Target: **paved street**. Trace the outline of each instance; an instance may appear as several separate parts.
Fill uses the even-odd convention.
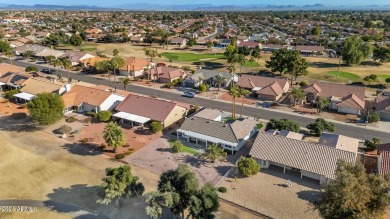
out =
[[[203,98],[187,98],[180,95],[179,93],[166,91],[135,85],[129,86],[129,91],[146,95],[153,96],[188,103],[193,105],[197,104],[204,107],[213,108],[225,111],[231,111],[231,103]],[[366,138],[370,138],[375,137],[380,138],[382,142],[390,142],[390,130],[380,130],[369,127],[368,126],[366,132],[364,126],[359,126],[354,124],[350,124],[333,121],[335,124],[336,133],[360,139],[364,139],[364,131]],[[290,119],[298,123],[303,127],[315,120],[315,118],[310,116],[284,112],[275,110],[248,106],[244,106],[244,114],[250,116],[258,116],[262,119],[268,120],[272,118],[285,118]],[[94,84],[110,85],[107,80],[94,77],[81,73],[71,73],[72,80],[78,80]],[[24,67],[31,66],[35,66],[40,70],[44,67],[31,63],[26,63],[14,60],[12,64]],[[65,71],[57,70],[57,73],[61,73],[65,78],[67,74]],[[117,89],[122,89],[122,85],[118,84]],[[8,63],[8,60],[3,61]]]

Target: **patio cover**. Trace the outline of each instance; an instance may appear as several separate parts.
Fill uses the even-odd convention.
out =
[[[23,93],[21,93],[15,94],[14,97],[15,97],[29,101],[36,96],[28,93],[21,92]]]
[[[115,114],[112,116],[119,118],[135,122],[143,124],[151,120],[151,119],[146,117],[140,116],[137,115],[124,112],[119,112]]]
[[[1,82],[0,81],[0,86],[5,85],[7,85],[5,83]]]

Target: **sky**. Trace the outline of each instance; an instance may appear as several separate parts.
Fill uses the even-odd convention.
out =
[[[105,0],[83,1],[77,0],[14,0],[0,0],[0,3],[11,4],[20,4],[27,5],[40,4],[44,4],[71,5],[84,5],[109,6],[116,6],[125,4],[138,3],[144,3],[165,5],[188,4],[206,4],[221,5],[232,4],[237,5],[260,4],[285,5],[299,5],[314,4],[319,3],[330,6],[335,5],[348,5],[352,6],[359,5],[368,5],[372,4],[381,5],[390,5],[390,0],[377,0],[373,1],[361,0],[342,0],[344,1],[336,0],[317,1],[307,0],[243,0],[239,1],[235,0],[174,0],[147,0],[149,1],[141,0],[113,0],[109,1]]]

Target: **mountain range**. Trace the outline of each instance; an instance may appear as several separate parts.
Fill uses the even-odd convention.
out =
[[[122,10],[145,11],[263,11],[276,10],[280,11],[299,10],[390,10],[390,5],[378,5],[356,6],[341,5],[337,6],[326,6],[322,4],[304,5],[270,5],[262,4],[240,5],[223,5],[201,4],[172,5],[162,5],[143,3],[136,3],[120,5],[109,7],[105,7],[90,5],[72,5],[68,6],[64,5],[49,5],[43,4],[27,5],[5,4],[0,2],[0,9],[19,10],[17,9],[34,10]]]

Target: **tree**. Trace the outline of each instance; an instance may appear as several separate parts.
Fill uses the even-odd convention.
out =
[[[67,72],[68,83],[72,82],[71,81],[69,69],[72,67],[72,63],[68,57],[65,57],[57,59],[59,60],[58,62],[59,66],[62,66]]]
[[[45,62],[50,64],[54,64],[53,63],[56,59],[56,57],[52,55],[44,57]]]
[[[229,94],[232,98],[233,99],[232,104],[232,118],[235,119],[236,117],[236,98],[240,96],[240,94],[239,89],[235,86],[231,86],[229,90]]]
[[[173,202],[170,208],[173,213],[177,215],[181,214],[184,218],[184,210],[188,208],[190,204],[190,198],[197,192],[199,184],[195,174],[190,169],[187,165],[181,164],[176,170],[169,170],[161,174],[159,183],[158,184],[158,191],[162,193],[171,193]]]
[[[154,132],[154,134],[162,131],[163,130],[163,126],[160,122],[156,121],[155,121],[151,123],[149,127],[149,129],[153,134]]]
[[[294,87],[291,91],[291,96],[292,94],[294,104],[293,104],[295,107],[297,100],[299,100],[304,99],[306,96],[306,94],[304,90],[298,87]]]
[[[192,46],[196,45],[196,38],[191,37],[188,42],[189,47],[193,47]]]
[[[29,59],[29,62],[31,58],[34,54],[34,52],[30,50],[28,50],[23,53],[23,57]]]
[[[78,46],[82,45],[83,39],[81,38],[82,37],[76,34],[74,34],[70,37],[69,42],[72,43],[70,44],[74,46]]]
[[[116,152],[117,147],[123,146],[125,143],[125,136],[123,132],[118,125],[114,122],[109,122],[104,129],[103,136],[104,139],[106,143],[109,147],[112,147],[114,152]]]
[[[27,107],[32,118],[32,120],[40,125],[50,125],[55,123],[59,121],[63,117],[64,113],[64,107],[65,109],[64,103],[62,99],[58,94],[50,93],[39,93],[32,99],[27,103]]]
[[[322,218],[329,219],[356,218],[380,218],[384,216],[390,203],[388,192],[390,188],[390,181],[388,177],[382,177],[377,174],[366,174],[363,165],[359,163],[353,164],[340,160],[335,173],[335,180],[330,181],[321,192],[320,196],[320,200],[314,203],[314,209],[318,210]]]
[[[204,92],[207,90],[207,85],[203,83],[198,86],[198,90],[203,93]]]
[[[153,58],[157,57],[161,57],[161,56],[160,52],[159,54],[156,48],[144,48],[145,55],[148,57],[150,57],[151,61],[152,62],[153,62]]]
[[[221,85],[225,82],[226,78],[219,74],[220,75],[216,75],[215,78],[215,83],[218,87],[218,91],[220,91],[220,89]]]
[[[390,78],[386,78],[385,81],[386,83],[390,83]]]
[[[104,204],[108,204],[115,200],[115,205],[119,208],[119,202],[121,198],[137,196],[141,196],[144,191],[144,187],[142,183],[137,181],[140,179],[136,176],[133,176],[131,172],[131,168],[128,164],[117,168],[106,168],[106,177],[102,179],[103,183],[102,187],[103,187],[104,191],[100,199],[97,200],[97,203]]]
[[[111,88],[112,88],[111,79],[112,69],[111,71],[112,67],[110,60],[103,60],[105,61],[98,62],[96,65],[96,69],[99,71],[106,71],[108,74],[109,83]]]
[[[238,54],[237,59],[237,63],[241,64],[240,65],[240,73],[243,73],[241,71],[242,65],[244,65],[246,61],[245,56],[241,54]]]
[[[214,45],[211,41],[207,41],[206,43],[206,47],[209,48],[213,47]]]
[[[379,122],[380,120],[380,116],[375,113],[370,113],[367,117],[367,119],[368,123]]]
[[[309,129],[310,133],[314,134],[316,136],[320,136],[324,131],[333,132],[334,132],[335,128],[333,123],[328,122],[322,118],[317,118],[314,123],[311,123],[306,126],[307,129]]]
[[[125,64],[125,60],[122,58],[118,56],[114,56],[110,61],[111,70],[112,70],[114,77],[114,90],[116,91],[117,86],[116,85],[117,82],[116,77],[116,70],[119,68],[123,67]]]
[[[110,120],[111,119],[112,113],[109,111],[102,111],[98,112],[96,116],[98,120],[102,122],[106,122]]]
[[[29,66],[27,67],[26,67],[25,71],[28,72],[38,72],[38,69],[34,66]]]
[[[300,125],[293,121],[288,119],[283,118],[281,119],[271,119],[266,125],[266,131],[271,129],[278,130],[285,130],[289,131],[298,132],[300,131]]]
[[[330,102],[331,101],[326,98],[321,96],[318,96],[316,100],[316,103],[318,112],[321,112],[325,107],[329,106]]]
[[[0,52],[5,53],[7,51],[12,50],[12,49],[8,41],[0,40]]]
[[[380,64],[390,62],[390,47],[384,46],[380,47],[375,47],[373,51],[373,57],[374,61],[379,61]]]
[[[206,149],[203,155],[201,156],[203,157],[207,160],[211,162],[211,163],[215,163],[215,161],[219,160],[221,161],[226,160],[227,154],[222,147],[219,146],[215,144],[210,144]]]
[[[356,64],[360,64],[363,61],[370,56],[373,51],[371,44],[367,43],[366,43],[360,38],[356,36],[349,36],[343,43],[343,47],[341,52],[342,58],[343,61],[348,65]]]
[[[216,188],[210,183],[206,183],[204,187],[203,187],[192,196],[191,195],[190,201],[190,205],[189,212],[193,219],[211,219],[215,217],[213,213],[217,211],[218,211],[219,205],[219,199]]]
[[[364,145],[366,146],[366,151],[372,151],[376,150],[378,146],[380,143],[380,139],[378,138],[374,138],[376,137],[372,138],[372,140],[365,139]]]
[[[9,50],[5,50],[3,53],[4,55],[8,57],[11,65],[12,65],[12,59],[11,59],[14,55],[12,51],[12,49],[7,49]]]
[[[254,50],[252,51],[251,56],[252,57],[256,59],[257,69],[258,71],[259,65],[259,58],[261,58],[261,50],[259,46],[256,46]]]
[[[130,78],[126,77],[122,78],[121,77],[120,81],[124,87],[125,91],[129,90],[128,89],[128,87],[131,83],[131,82]]]
[[[244,104],[246,97],[247,96],[251,94],[251,91],[250,91],[246,89],[239,89],[240,96],[242,97],[242,101],[240,113],[240,118],[242,118],[243,112]]]
[[[364,76],[364,81],[366,81],[370,84],[369,85],[373,82],[377,82],[378,80],[378,79],[377,75],[373,74],[370,75],[365,77]]]
[[[273,50],[269,61],[266,61],[266,67],[271,69],[272,72],[278,72],[282,75],[287,71],[287,67],[289,60],[288,62],[287,58],[289,55],[289,50],[285,49],[287,48],[281,48],[283,49]]]
[[[113,51],[113,56],[118,56],[119,52],[118,49],[115,48]]]
[[[238,54],[242,54],[242,55],[246,56],[250,55],[251,52],[248,46],[241,46],[243,47],[239,47],[238,50]]]
[[[317,25],[316,25],[311,29],[310,33],[311,31],[311,34],[316,35],[321,35],[321,30],[319,26]]]
[[[260,166],[256,161],[254,158],[249,157],[245,157],[241,156],[239,161],[237,162],[237,166],[239,171],[244,177],[248,177],[252,175],[256,175],[260,170]]]
[[[152,192],[146,195],[146,199],[145,201],[147,205],[148,206],[144,209],[146,210],[146,214],[153,218],[154,219],[160,218],[162,215],[163,211],[165,207],[172,207],[173,203],[173,198],[172,193],[163,193],[156,191],[157,192]]]
[[[172,148],[172,152],[174,153],[176,153],[180,152],[183,146],[183,144],[178,140],[174,140],[176,141],[173,141]]]

